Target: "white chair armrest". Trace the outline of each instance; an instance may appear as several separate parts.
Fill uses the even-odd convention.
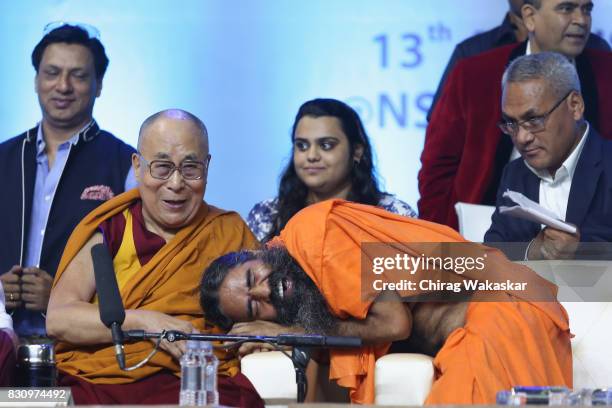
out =
[[[248,378],[267,405],[274,404],[295,402],[297,397],[297,389],[294,369],[291,360],[278,351],[255,353],[245,356],[241,361],[241,372]]]
[[[421,354],[415,354],[402,353],[398,354],[389,354],[378,359],[376,363],[375,376],[375,403],[381,405],[422,405],[430,391],[434,377],[433,360],[431,357]]]

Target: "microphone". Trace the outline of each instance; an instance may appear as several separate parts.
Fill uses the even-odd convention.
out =
[[[124,339],[121,327],[125,319],[125,310],[120,296],[112,259],[108,250],[104,244],[96,244],[91,249],[91,253],[97,294],[98,292],[100,318],[104,325],[111,329],[112,336],[112,340],[115,346],[115,350],[116,358],[121,369],[125,369],[125,358],[123,346]]]
[[[343,336],[304,335],[280,334],[276,337],[279,345],[294,346],[310,346],[329,347],[333,348],[340,347],[362,347],[362,342],[359,337]]]

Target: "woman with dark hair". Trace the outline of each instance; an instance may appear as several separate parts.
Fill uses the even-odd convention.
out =
[[[291,217],[304,207],[317,202],[333,198],[339,198],[365,204],[376,205],[396,214],[414,217],[416,213],[408,204],[387,193],[380,191],[374,169],[371,145],[359,116],[353,109],[343,102],[333,99],[315,99],[302,104],[296,116],[292,131],[292,159],[283,172],[280,181],[278,197],[257,203],[249,213],[247,223],[260,242],[266,242],[279,233]]]

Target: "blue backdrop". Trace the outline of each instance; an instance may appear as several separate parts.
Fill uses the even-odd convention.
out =
[[[98,27],[111,62],[94,113],[101,126],[135,146],[139,124],[151,113],[170,107],[187,109],[202,118],[210,130],[212,159],[206,200],[220,207],[237,209],[244,217],[255,202],[275,195],[279,173],[289,156],[291,123],[300,103],[315,97],[334,97],[351,103],[361,114],[375,148],[379,173],[386,190],[415,206],[418,196],[416,176],[424,137],[425,115],[440,77],[455,44],[466,37],[499,24],[507,7],[507,0],[433,0],[429,1],[399,0],[242,0],[132,0],[128,1],[60,0],[0,0],[0,90],[0,141],[16,135],[40,121],[40,111],[34,90],[34,73],[29,57],[47,22],[62,20],[87,23]],[[611,42],[612,33],[607,24],[612,16],[612,0],[596,0],[593,28]]]

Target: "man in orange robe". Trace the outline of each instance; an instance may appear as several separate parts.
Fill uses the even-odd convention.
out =
[[[373,207],[331,199],[306,208],[296,215],[267,250],[228,254],[214,261],[205,273],[201,290],[201,302],[207,318],[225,327],[234,326],[233,332],[270,335],[289,332],[302,332],[360,336],[366,346],[358,350],[331,350],[330,355],[330,378],[350,390],[351,401],[358,403],[372,403],[374,399],[374,361],[387,352],[392,341],[406,341],[413,350],[433,353],[436,378],[426,402],[430,404],[494,404],[496,392],[517,385],[572,385],[572,364],[568,318],[563,308],[556,300],[556,286],[541,278],[528,268],[511,263],[499,251],[468,243],[457,233],[448,227],[420,220],[398,216]],[[454,256],[456,260],[467,255],[484,256],[485,269],[459,272],[445,268],[417,271],[415,279],[449,283],[488,279],[493,282],[526,282],[522,290],[515,287],[496,291],[466,291],[461,301],[442,301],[439,289],[393,290],[374,290],[373,280],[380,275],[385,282],[399,282],[399,272],[389,271],[379,275],[372,273],[375,258],[381,255],[405,254],[417,258],[438,256],[440,242],[464,243]]]
[[[60,385],[70,385],[77,404],[178,404],[180,367],[179,360],[185,349],[184,342],[161,341],[160,349],[147,364],[132,371],[122,371],[115,360],[110,332],[100,321],[91,253],[93,245],[104,243],[110,251],[121,296],[126,312],[123,330],[137,329],[159,333],[162,329],[188,332],[221,332],[204,321],[197,299],[198,287],[202,271],[214,258],[229,251],[257,247],[257,242],[237,213],[217,209],[203,201],[209,160],[207,131],[203,123],[189,112],[168,109],[152,116],[142,125],[139,137],[139,153],[133,156],[133,164],[139,187],[110,200],[91,213],[77,226],[68,242],[55,278],[47,316],[47,332],[57,340],[56,351],[57,366],[60,372]],[[219,390],[221,404],[245,406],[263,406],[262,401],[246,377],[239,373],[238,361],[227,353],[220,353]],[[126,366],[132,366],[143,360],[153,349],[153,343],[148,340],[125,345]]]

